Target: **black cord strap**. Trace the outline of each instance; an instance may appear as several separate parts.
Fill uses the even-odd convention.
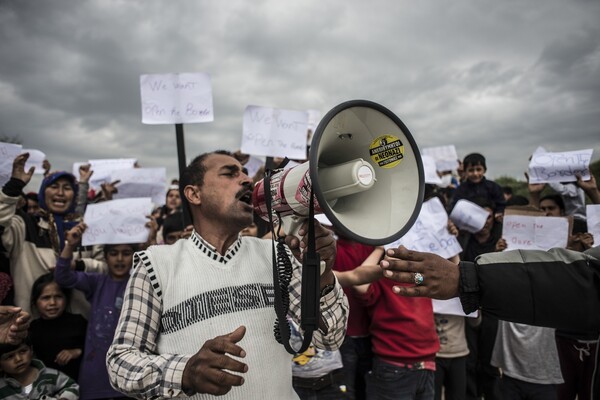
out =
[[[292,275],[292,264],[285,246],[285,237],[279,234],[281,225],[276,235],[274,230],[272,206],[271,185],[272,170],[266,170],[264,180],[265,202],[269,217],[270,228],[272,235],[272,247],[273,275],[276,319],[274,327],[274,335],[276,340],[283,345],[288,353],[295,354],[304,352],[310,345],[312,341],[313,331],[319,327],[319,301],[317,291],[319,284],[320,261],[319,256],[315,249],[314,228],[314,207],[312,189],[310,198],[308,245],[304,257],[302,276],[301,299],[301,327],[304,331],[304,337],[300,349],[294,350],[290,343],[291,329],[287,320],[289,309],[289,287]],[[278,214],[280,226],[282,221]],[[275,238],[277,238],[277,246],[275,246]]]

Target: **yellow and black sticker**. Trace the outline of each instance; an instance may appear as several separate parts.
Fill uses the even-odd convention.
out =
[[[404,154],[404,146],[400,139],[392,135],[382,135],[373,140],[370,146],[370,155],[373,161],[383,168],[392,168],[398,165],[403,160]]]

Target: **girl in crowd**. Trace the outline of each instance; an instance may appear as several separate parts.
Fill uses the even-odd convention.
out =
[[[46,366],[61,371],[77,381],[84,347],[87,322],[80,314],[73,314],[66,311],[70,300],[71,291],[60,287],[54,279],[54,273],[49,273],[39,277],[34,283],[31,291],[32,309],[39,314],[39,318],[32,321],[30,326],[29,335],[36,357],[42,361]]]
[[[107,351],[112,341],[123,302],[123,298],[133,260],[133,254],[137,249],[137,245],[131,244],[113,244],[104,246],[104,252],[109,274],[89,273],[70,269],[74,249],[78,244],[86,227],[85,223],[80,223],[66,233],[67,242],[58,260],[55,271],[56,282],[65,287],[78,289],[85,293],[86,297],[91,304],[91,311],[87,331],[85,348],[79,378],[81,388],[80,399],[93,399],[118,398],[123,396],[110,386],[105,360]]]
[[[78,183],[74,175],[61,171],[48,174],[43,180],[38,194],[40,211],[36,216],[30,215],[16,207],[23,189],[30,181],[34,171],[34,166],[25,172],[25,164],[29,156],[28,152],[15,157],[10,180],[5,184],[0,192],[0,222],[1,244],[8,255],[10,266],[10,272],[14,286],[14,303],[25,311],[30,312],[31,301],[30,297],[32,284],[38,277],[47,273],[55,266],[57,257],[65,245],[64,233],[79,222],[80,216],[75,210],[77,205]],[[86,315],[89,307],[82,296],[78,298],[74,295],[72,311]],[[90,265],[98,266],[97,262],[90,260]]]

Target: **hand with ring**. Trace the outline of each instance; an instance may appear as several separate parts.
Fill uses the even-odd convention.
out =
[[[435,254],[413,251],[401,246],[399,248],[387,250],[385,259],[379,263],[384,271],[384,276],[397,282],[413,284],[415,286],[394,286],[393,291],[398,294],[411,297],[428,297],[438,299],[448,299],[459,295],[459,269],[458,265]]]

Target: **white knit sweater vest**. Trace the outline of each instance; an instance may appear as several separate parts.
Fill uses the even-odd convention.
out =
[[[146,250],[152,266],[148,272],[162,301],[163,309],[158,345],[158,354],[194,354],[199,351],[205,341],[231,332],[242,325],[246,326],[246,334],[238,344],[245,350],[247,355],[242,361],[248,365],[248,372],[243,374],[245,382],[242,386],[233,388],[227,395],[218,397],[224,399],[299,399],[292,388],[291,358],[282,345],[276,342],[273,333],[273,327],[276,315],[274,310],[271,241],[244,237],[241,242],[234,245],[225,257],[216,254],[193,238],[189,240],[179,240],[174,246],[154,246]],[[198,394],[193,399],[214,399],[213,396]]]

